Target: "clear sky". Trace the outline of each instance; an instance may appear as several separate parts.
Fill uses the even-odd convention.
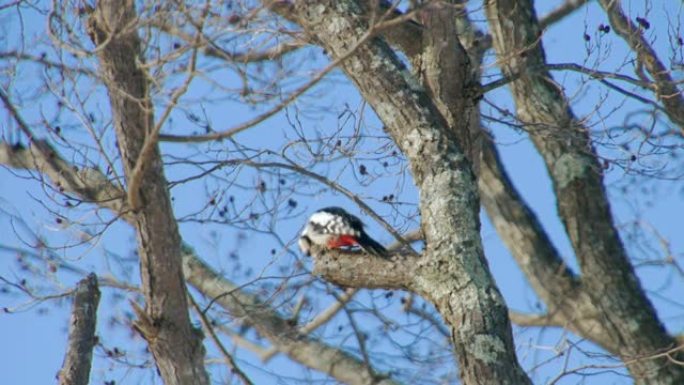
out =
[[[358,126],[370,136],[356,149],[366,156],[358,159],[378,178],[372,181],[357,174],[359,164],[340,159],[314,169],[362,196],[373,208],[406,231],[417,226],[413,221],[402,221],[392,208],[381,202],[381,197],[391,194],[409,203],[400,212],[406,215],[415,209],[416,193],[409,180],[398,177],[403,169],[389,165],[389,172],[373,158],[388,141],[379,137],[381,125],[338,71],[326,82],[310,91],[297,116],[309,134],[314,129],[330,133],[338,127],[350,135],[357,126],[345,119],[345,105],[358,116],[365,112]],[[53,382],[63,358],[70,305],[61,299],[26,307],[26,298],[13,291],[0,294],[0,305],[17,311],[0,315],[0,381],[4,384],[40,384]],[[11,248],[26,249],[32,238],[27,228],[60,247],[77,243],[82,234],[57,222],[41,203],[47,199],[41,185],[20,173],[0,167],[0,276],[9,279],[27,276],[16,261],[16,253]],[[180,226],[183,239],[197,250],[198,254],[238,282],[277,273],[279,268],[300,261],[310,268],[310,262],[292,250],[288,251],[274,237],[244,232],[223,225],[185,220]],[[610,168],[607,180],[618,225],[627,234],[633,221],[652,224],[669,243],[681,263],[684,240],[681,236],[681,216],[684,211],[684,190],[680,181],[647,181],[617,167]],[[494,123],[486,122],[496,137],[505,164],[515,184],[537,214],[571,268],[576,268],[571,250],[556,213],[554,196],[540,157],[532,149],[524,134]],[[591,4],[547,31],[543,40],[550,63],[583,62],[588,48],[585,33],[593,39],[613,39],[609,51],[590,56],[583,65],[591,66],[597,60],[601,69],[610,70],[624,61],[626,52],[620,38],[598,34],[598,25],[608,21],[595,4]],[[135,236],[127,225],[115,224],[89,244],[55,249],[57,254],[79,267],[138,281],[137,271],[125,271],[126,261],[134,257]],[[540,311],[537,299],[484,215],[482,234],[489,264],[510,308],[531,312]],[[664,267],[639,266],[638,272],[665,325],[674,333],[684,332],[683,279]],[[360,214],[353,202],[310,181],[301,180],[292,218],[276,225],[277,235],[289,247],[306,214],[322,206],[335,204]],[[99,311],[98,333],[108,346],[141,351],[145,348],[126,326],[117,323],[130,312],[126,297],[105,288]],[[534,368],[568,343],[579,343],[578,337],[558,331],[514,328],[520,359],[526,369]],[[234,138],[242,146],[279,153],[295,134],[292,128],[294,109],[290,109]],[[22,36],[29,42],[44,39],[45,19],[29,9],[21,9],[22,19],[1,17],[9,34],[0,40],[0,51],[21,48],[34,54],[31,44],[16,47]],[[203,182],[175,186],[172,191],[176,216],[184,219],[204,206],[209,195],[221,189],[222,180],[214,179]],[[275,383],[271,372],[302,377],[302,371],[280,356],[264,367],[250,352],[238,351],[239,362],[257,383]],[[154,383],[152,372],[129,371],[102,358],[104,351],[98,350],[91,379],[93,384],[113,379],[118,383]],[[669,53],[669,43],[663,39],[672,20],[666,20],[665,14],[682,22],[681,2],[655,0],[648,13],[657,46]],[[217,99],[201,106],[218,130],[249,119],[256,111],[228,101],[222,103]],[[193,146],[166,144],[161,149],[177,156],[195,156],[202,153],[229,158],[237,146],[232,143]],[[595,107],[604,96],[596,85],[590,85],[581,93],[571,95],[575,114],[599,121]],[[621,125],[627,112],[641,107],[635,102],[613,94],[603,105],[619,109],[605,119],[607,128]],[[0,75],[1,86],[14,88],[14,97],[35,87],[40,73],[34,66],[8,85],[6,75]],[[57,276],[48,274],[46,280],[28,282],[56,293],[68,290],[79,277],[62,272]],[[381,290],[359,298],[382,306],[388,317],[403,318],[398,295],[386,300]],[[271,189],[279,177],[241,168],[237,184],[254,185],[263,178]],[[542,366],[532,374],[536,383],[545,383],[557,374],[565,357]],[[55,115],[54,101],[39,98],[39,103],[29,108],[28,121],[38,122],[37,114]],[[631,380],[610,373],[582,379],[588,384],[628,384]],[[16,139],[15,129],[3,108],[0,114],[0,140]],[[206,94],[217,95],[219,91],[208,82],[198,81],[187,98],[199,100]],[[191,119],[187,111],[177,111],[167,128],[174,133],[181,133]],[[97,91],[90,102],[97,119],[107,119],[107,102]],[[393,238],[368,216],[361,216],[377,239],[387,244]],[[167,168],[167,179],[175,182],[194,173],[192,168],[182,165]],[[571,92],[581,80],[575,73],[554,73],[555,79]],[[500,88],[485,97],[513,108],[507,91]],[[238,203],[252,198],[237,186],[220,197],[225,203],[233,193]],[[595,362],[574,350],[568,361],[569,368]],[[80,210],[78,221],[89,222],[100,220],[92,210]],[[560,1],[538,1],[538,14],[543,15]],[[212,364],[212,378],[219,384],[226,371]],[[322,309],[332,298],[321,294],[314,302]],[[345,340],[330,327],[323,332],[334,340]],[[583,378],[567,376],[559,384],[576,384]],[[323,62],[302,62],[303,68],[322,68]],[[75,129],[64,134],[76,141],[83,131]],[[610,149],[605,156],[636,149]],[[635,1],[632,15],[645,14]],[[305,108],[310,105],[327,106],[325,111]],[[633,248],[633,257],[644,258],[643,252]],[[367,329],[377,327],[375,321],[368,320]],[[490,115],[491,109],[484,104],[483,112]],[[201,111],[196,103],[192,112]],[[105,144],[111,151],[114,142]],[[34,268],[46,268],[38,262]]]

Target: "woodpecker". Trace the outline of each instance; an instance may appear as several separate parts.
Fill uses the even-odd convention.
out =
[[[299,238],[299,246],[303,253],[307,255],[311,255],[311,245],[314,244],[322,246],[329,249],[335,249],[343,247],[353,247],[357,246],[366,252],[381,257],[387,257],[387,250],[380,244],[369,236],[363,228],[363,224],[359,218],[347,212],[343,209],[339,207],[327,207],[317,211],[311,215]]]

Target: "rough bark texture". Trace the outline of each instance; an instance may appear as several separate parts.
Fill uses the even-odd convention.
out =
[[[191,326],[181,263],[181,241],[171,205],[159,151],[156,145],[143,172],[140,194],[141,203],[138,211],[133,214],[133,223],[137,233],[142,285],[142,289],[146,302],[144,319],[139,319],[136,326],[148,343],[160,373],[166,384],[209,384],[208,376],[204,367],[204,350],[199,333]],[[149,98],[147,77],[139,64],[143,62],[140,49],[141,45],[135,25],[136,17],[133,1],[108,1],[99,1],[89,20],[89,31],[95,44],[100,46],[97,52],[100,66],[109,94],[118,144],[127,180],[130,179],[146,138],[153,126],[153,108]]]
[[[549,308],[549,313],[554,313],[559,305],[577,296],[579,281],[566,266],[535,215],[518,194],[504,169],[494,144],[489,140],[484,147],[482,172],[479,181],[482,203],[498,233],[506,243],[535,291]]]
[[[623,359],[637,382],[643,384],[672,384],[684,382],[684,368],[668,361],[666,357],[656,358],[652,357],[676,346],[675,341],[664,329],[638,281],[614,225],[602,178],[601,169],[591,144],[587,129],[576,120],[560,88],[546,71],[524,72],[529,68],[541,68],[545,60],[536,16],[531,1],[489,0],[486,7],[495,49],[503,71],[507,76],[520,75],[510,86],[516,104],[518,118],[525,124],[530,136],[543,158],[551,176],[558,203],[558,210],[575,252],[582,272],[582,289],[588,298],[582,318],[598,320],[589,328],[575,319],[574,326],[586,336]]]
[[[483,165],[479,183],[482,203],[497,232],[515,259],[536,293],[545,303],[547,310],[546,315],[512,319],[512,321],[525,326],[560,326],[586,338],[602,338],[596,333],[591,332],[605,327],[600,318],[596,316],[597,312],[590,298],[581,285],[581,279],[573,274],[568,268],[533,212],[516,190],[509,178],[492,141],[486,141],[483,151]],[[600,344],[608,340],[593,340]]]
[[[98,288],[97,277],[92,273],[79,282],[75,290],[73,308],[70,321],[68,346],[63,365],[59,375],[59,385],[87,385],[89,381],[93,349],[97,342],[95,336],[97,312],[100,296],[100,292]]]
[[[477,76],[479,72],[476,68],[472,68],[468,54],[459,41],[459,32],[457,27],[458,13],[455,1],[430,3],[420,13],[420,19],[425,28],[423,34],[422,51],[420,55],[412,56],[413,70],[420,77],[425,88],[449,127],[453,131],[472,166],[475,173],[479,173],[480,147],[478,138],[480,133],[479,110],[475,96],[479,82]]]
[[[415,255],[410,254],[406,255],[395,253],[386,259],[362,253],[346,252],[335,250],[324,250],[314,245],[311,250],[315,260],[313,273],[320,276],[331,282],[342,286],[372,288],[397,289],[407,289],[414,273],[415,265]]]
[[[480,239],[479,206],[475,177],[454,132],[468,132],[467,125],[450,127],[418,80],[409,72],[382,39],[370,38],[367,43],[360,46],[352,57],[343,62],[342,67],[387,127],[390,134],[410,161],[414,179],[421,193],[420,200],[422,228],[426,238],[426,252],[416,262],[416,271],[410,287],[433,302],[451,328],[453,341],[463,382],[469,384],[522,384],[530,382],[516,360],[506,306],[493,281],[484,258]],[[334,2],[297,2],[294,6],[295,19],[309,35],[316,37],[333,58],[344,56],[371,28],[358,3],[351,1]],[[461,90],[465,85],[465,78],[454,82]]]

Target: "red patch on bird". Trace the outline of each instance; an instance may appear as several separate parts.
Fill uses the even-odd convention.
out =
[[[346,247],[358,245],[356,238],[350,235],[342,235],[338,237],[332,238],[328,241],[328,247],[332,249],[335,248]]]

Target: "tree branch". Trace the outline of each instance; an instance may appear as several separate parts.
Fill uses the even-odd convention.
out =
[[[540,27],[542,30],[546,29],[553,24],[563,19],[587,3],[587,0],[565,0],[565,2],[550,12],[542,18],[539,22]]]
[[[587,129],[575,117],[561,88],[553,80],[547,71],[524,72],[528,68],[542,68],[545,64],[545,54],[539,38],[540,32],[532,1],[492,0],[485,3],[496,52],[504,75],[521,74],[510,86],[516,105],[518,117],[527,127],[531,138],[544,160],[552,180],[560,215],[582,271],[582,312],[567,311],[563,314],[577,314],[578,318],[568,319],[581,334],[601,344],[604,348],[626,360],[636,356],[647,356],[674,346],[674,340],[668,335],[639,283],[614,225],[609,203],[603,183],[602,170],[595,153]],[[639,383],[673,383],[684,382],[684,367],[668,364],[663,360],[647,360],[628,363],[629,370]]]
[[[8,51],[0,52],[0,59],[14,59],[20,61],[28,61],[34,63],[38,63],[49,69],[55,69],[68,74],[89,76],[94,79],[98,77],[97,73],[85,67],[72,67],[60,62],[51,60],[42,55],[38,56],[21,51],[16,51],[12,50]]]
[[[528,314],[515,311],[509,311],[509,316],[512,322],[518,326],[531,327],[563,327],[567,326],[566,323],[560,320],[556,316],[548,314]]]
[[[30,141],[28,149],[21,144],[11,145],[0,141],[0,164],[5,164],[11,167],[27,170],[34,170],[47,175],[58,189],[70,191],[79,195],[81,199],[88,202],[96,203],[111,209],[117,213],[125,214],[128,210],[124,200],[118,198],[125,196],[123,191],[110,183],[106,177],[99,171],[89,168],[77,169],[79,168],[69,169],[71,172],[64,172],[69,166],[67,162],[62,159],[47,141],[36,138],[23,118],[10,99],[8,94],[0,87],[0,98],[11,116]]]
[[[60,385],[87,385],[89,381],[93,349],[97,342],[97,337],[95,336],[97,312],[100,296],[96,275],[92,273],[79,282],[74,292],[74,300],[69,329],[69,335],[67,349],[62,367],[58,376]]]
[[[308,82],[301,86],[268,111],[235,127],[218,132],[202,135],[187,136],[175,135],[159,135],[159,140],[170,142],[203,142],[229,138],[236,134],[254,126],[266,120],[282,110],[325,77],[325,76],[353,54],[359,46],[372,36],[372,32],[368,32],[364,37],[349,48],[346,53],[335,59],[311,78]]]
[[[328,308],[321,312],[313,319],[308,323],[299,328],[299,332],[303,335],[307,335],[311,333],[334,317],[338,312],[344,308],[349,301],[359,292],[359,288],[348,288],[343,295],[336,296],[337,301]],[[386,248],[391,252],[400,250],[405,247],[404,242],[411,242],[421,240],[422,238],[420,231],[416,230],[407,233],[403,235],[403,241],[395,243]],[[258,353],[263,362],[268,360],[277,353],[277,349],[274,347]],[[320,255],[314,258],[314,262],[316,265],[319,258],[328,258],[330,255]],[[412,250],[409,250],[410,257],[415,257]],[[312,249],[320,250],[314,244]],[[374,256],[367,256],[367,258],[378,258]],[[316,274],[315,267],[313,274]],[[402,258],[397,255],[397,259]],[[359,256],[355,254],[354,258]],[[448,338],[448,329],[446,333]]]
[[[667,114],[671,121],[678,125],[682,134],[684,134],[684,97],[671,76],[669,71],[662,62],[655,51],[644,37],[641,29],[636,26],[627,18],[622,9],[620,0],[600,0],[599,2],[607,14],[611,25],[617,34],[625,40],[630,47],[637,55],[637,59],[640,66],[644,66],[654,80],[656,96],[663,104]]]
[[[327,250],[312,244],[312,254],[314,261],[314,268],[312,273],[319,276],[328,281],[345,287],[364,288],[405,289],[409,287],[414,270],[416,257],[412,254],[404,255],[395,252],[387,258],[382,258],[361,252],[334,250]]]
[[[306,335],[306,324],[303,330],[299,330],[297,325],[291,325],[290,320],[281,316],[267,304],[260,302],[253,296],[244,292],[240,287],[220,276],[200,261],[199,257],[190,248],[186,247],[183,254],[184,274],[189,283],[209,298],[216,298],[218,303],[237,317],[245,317],[247,322],[269,340],[276,349],[303,365],[327,374],[341,382],[362,385],[399,385],[400,383],[379,375],[372,379],[367,376],[368,371],[362,362],[340,349],[327,345],[312,337]],[[115,198],[106,201],[90,200],[105,208],[125,207],[123,200],[124,194],[105,177],[100,170],[92,169],[87,172],[88,178],[81,181],[83,188],[76,190],[79,185],[64,184],[65,193],[77,194],[81,199],[102,195],[109,191],[118,191]],[[24,161],[31,159],[29,150],[21,148],[16,149],[5,143],[0,143],[0,164],[31,170],[40,171],[35,168],[38,163]],[[52,157],[55,161],[56,168],[45,175],[55,183],[63,178],[70,180],[76,178],[84,169],[80,171],[64,160],[54,151]],[[135,216],[131,213],[120,216],[131,225],[135,225]],[[406,236],[410,240],[420,239],[419,232],[413,232]],[[272,355],[270,349],[263,354]],[[217,280],[211,284],[205,280]],[[83,193],[90,194],[83,197]]]
[[[381,34],[391,44],[398,47],[410,57],[418,55],[422,52],[422,34],[424,30],[423,26],[416,22],[412,15],[407,15],[396,9],[396,3],[389,0],[373,1],[364,0],[359,3],[367,14],[378,14],[385,15],[385,19],[393,24],[390,27],[382,29]],[[271,1],[268,5],[269,9],[285,19],[294,23],[298,23],[294,4],[289,1]],[[311,44],[318,44],[316,37],[311,35]]]
[[[214,329],[203,310],[199,306],[191,295],[188,293],[189,301],[200,319],[203,330],[208,334],[223,356],[227,366],[245,385],[253,385],[253,383],[247,376],[238,366],[231,354],[228,352],[219,339]]]
[[[60,156],[46,140],[34,139],[28,147],[0,142],[0,163],[13,168],[40,172],[51,180],[56,189],[77,195],[80,200],[87,203],[92,203],[124,216],[128,216],[128,209],[124,199],[125,193],[121,189],[110,182],[102,172],[96,169],[85,167],[81,168],[73,167]]]
[[[372,384],[385,385],[398,384],[382,375],[376,374],[361,361],[341,350],[330,346],[303,334],[285,318],[253,295],[245,293],[237,286],[212,270],[195,256],[192,250],[186,249],[183,257],[185,277],[191,285],[220,305],[236,318],[244,318],[262,336],[266,338],[280,351],[288,355],[291,359],[327,374],[341,382],[352,385],[368,385]]]
[[[510,251],[537,294],[552,309],[561,309],[578,296],[579,283],[573,273],[569,270],[534,213],[524,201],[511,182],[492,140],[488,138],[484,141],[483,152],[483,161],[479,183],[482,203],[499,235]]]

